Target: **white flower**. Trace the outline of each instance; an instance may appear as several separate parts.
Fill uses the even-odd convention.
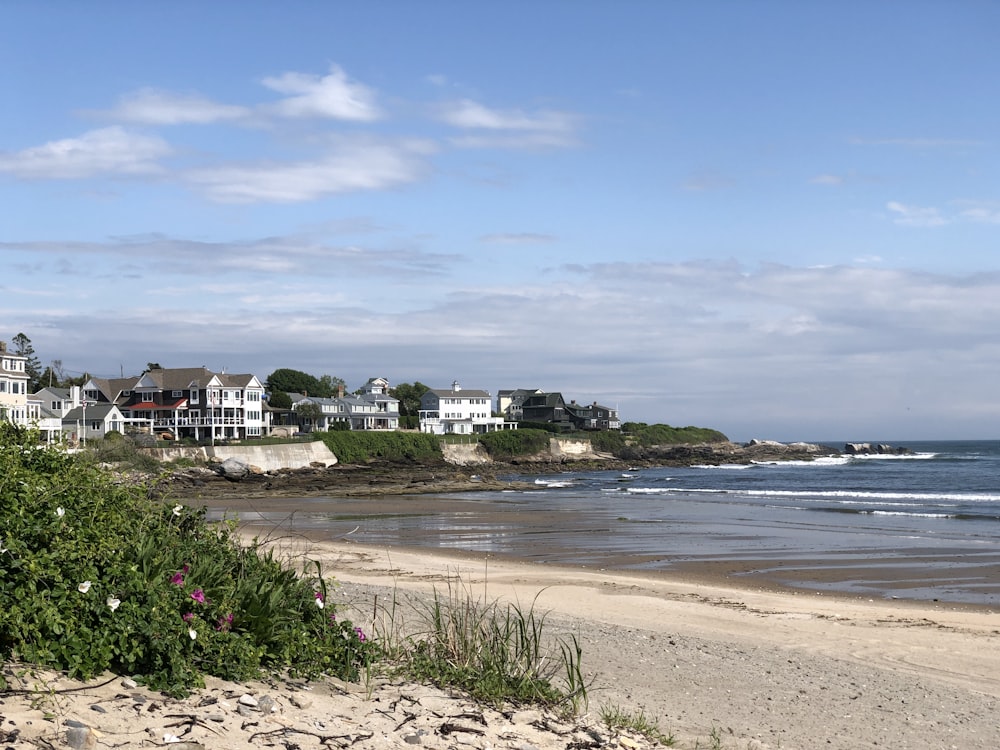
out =
[[[57,516],[61,518],[65,515],[65,510],[64,508],[60,506],[61,507],[57,507],[56,512]]]
[[[109,596],[106,601],[107,604],[113,613],[118,607],[121,603],[120,599],[113,597]]]
[[[79,584],[78,591],[85,594],[88,592],[92,585],[91,581],[87,580]]]
[[[178,504],[173,507],[172,511],[174,516],[180,516],[183,509],[182,505]]]
[[[8,551],[7,548],[5,548],[3,544],[2,539],[0,539],[0,553],[2,553]]]
[[[188,633],[191,640],[195,640],[197,638],[197,634],[196,630],[192,629],[189,629]]]

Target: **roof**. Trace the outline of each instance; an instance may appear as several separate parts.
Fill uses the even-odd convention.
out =
[[[429,389],[428,393],[432,393],[440,398],[492,398],[489,392],[482,390],[467,389],[455,390],[450,388],[448,389]]]
[[[223,387],[237,387],[244,388],[250,386],[256,378],[253,374],[237,374],[215,373],[203,367],[193,368],[168,368],[148,370],[139,378],[134,380],[136,387],[141,379],[149,379],[161,390],[184,390],[190,388],[193,384],[200,389],[206,387],[213,378],[217,379]]]
[[[113,411],[117,412],[119,416],[123,416],[115,404],[104,402],[90,403],[86,408],[85,413],[83,407],[76,407],[68,412],[62,419],[63,422],[70,422],[82,420],[86,418],[87,420],[104,419]]]

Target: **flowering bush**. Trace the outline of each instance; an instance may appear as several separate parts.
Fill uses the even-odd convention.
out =
[[[72,676],[85,679],[106,670],[137,677],[155,689],[178,695],[202,684],[205,673],[228,679],[248,679],[265,670],[285,669],[308,677],[325,673],[356,680],[359,667],[371,658],[372,647],[349,621],[332,618],[326,583],[318,567],[312,575],[297,575],[256,544],[241,545],[231,524],[209,525],[202,510],[152,501],[144,488],[122,485],[93,463],[57,448],[38,447],[37,434],[0,424],[0,656],[65,670]]]

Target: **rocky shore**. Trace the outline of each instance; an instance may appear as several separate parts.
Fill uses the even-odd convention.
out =
[[[544,455],[464,465],[442,461],[374,461],[364,464],[317,465],[301,468],[263,471],[243,463],[183,469],[173,472],[158,483],[157,492],[174,497],[191,499],[237,497],[247,498],[311,496],[330,494],[347,497],[423,494],[531,488],[530,484],[504,478],[523,473],[533,474],[593,470],[625,470],[636,467],[738,464],[767,461],[812,460],[820,456],[840,454],[837,449],[815,444],[752,440],[745,444],[727,443],[657,446],[635,450],[628,460],[592,454],[582,458],[562,457],[556,460]]]

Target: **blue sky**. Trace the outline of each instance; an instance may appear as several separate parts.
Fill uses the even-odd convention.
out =
[[[280,366],[343,377],[353,389],[373,375],[445,388],[455,379],[473,389],[536,387],[618,407],[626,420],[715,427],[736,440],[982,438],[1000,437],[1000,157],[1000,4],[993,2],[567,2],[3,3],[0,22],[0,339],[26,333],[43,363],[60,358],[67,370],[106,376],[140,373],[148,361],[267,375]]]

